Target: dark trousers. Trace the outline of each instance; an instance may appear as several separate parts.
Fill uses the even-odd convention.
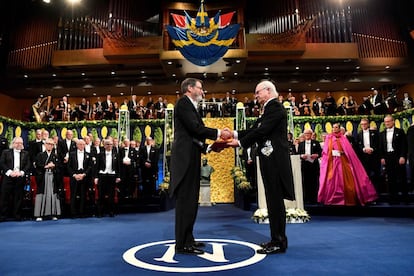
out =
[[[283,194],[282,184],[279,179],[275,179],[275,175],[274,170],[270,170],[268,164],[267,166],[261,162],[260,164],[264,187],[265,189],[266,200],[268,211],[270,230],[271,237],[271,241],[275,243],[284,242],[287,240],[286,233],[286,212],[284,203]]]
[[[101,216],[105,213],[103,212],[107,212],[111,215],[113,215],[115,210],[115,183],[116,177],[115,175],[107,174],[100,174],[98,177],[98,196],[99,194],[98,203],[98,216]]]
[[[80,215],[84,215],[85,213],[86,197],[88,188],[91,180],[89,178],[85,177],[82,181],[77,181],[73,178],[71,178],[70,186],[71,192],[71,197],[70,201],[71,205],[71,215],[73,216]]]
[[[408,186],[406,180],[406,168],[405,164],[400,166],[399,161],[399,155],[393,152],[385,154],[385,169],[387,174],[389,194],[390,194],[390,202],[394,202],[402,200],[403,201],[408,201]],[[397,195],[401,192],[401,198]]]
[[[380,160],[377,156],[370,154],[362,153],[361,156],[361,163],[362,163],[365,170],[371,181],[374,185],[378,194],[380,193],[381,175],[380,177],[381,165]]]
[[[142,169],[142,191],[143,195],[147,196],[150,195],[154,195],[156,191],[156,179],[152,170],[144,169]]]
[[[6,218],[9,214],[10,199],[13,198],[13,216],[16,218],[20,218],[21,212],[21,207],[23,199],[24,192],[25,178],[23,177],[14,178],[10,177],[4,175],[3,178],[1,190],[0,204],[1,212],[1,217]]]
[[[123,165],[121,178],[122,180],[121,184],[122,182],[121,193],[123,197],[127,197],[126,196],[132,197],[135,193],[137,186],[138,171],[136,167],[132,165]]]
[[[178,188],[175,192],[176,203],[175,214],[175,229],[176,249],[181,249],[185,246],[191,246],[194,242],[193,229],[198,210],[198,205],[200,186],[200,162],[198,162],[198,167],[188,170]]]
[[[306,161],[301,161],[302,181],[304,200],[305,203],[317,203],[317,197],[319,186],[319,166],[317,158],[313,163]]]

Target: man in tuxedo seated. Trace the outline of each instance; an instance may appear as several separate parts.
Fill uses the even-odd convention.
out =
[[[304,194],[304,203],[315,204],[317,201],[317,195],[319,187],[319,172],[320,170],[318,158],[320,158],[322,150],[320,145],[318,141],[311,139],[313,132],[311,129],[306,129],[304,132],[305,140],[299,143],[298,150],[298,154],[300,154],[301,161],[302,181],[303,188]]]
[[[155,143],[152,137],[146,137],[145,145],[141,148],[139,153],[140,159],[140,164],[142,179],[142,191],[144,196],[150,196],[155,194],[156,190],[156,181],[158,174],[158,166],[159,152],[155,147]]]
[[[16,220],[21,220],[21,208],[24,192],[24,186],[26,182],[26,177],[29,176],[31,165],[28,151],[23,150],[23,139],[20,137],[15,137],[12,142],[12,148],[4,150],[1,154],[0,159],[0,167],[3,172],[0,202],[0,220],[3,221],[9,216],[9,205],[13,205],[13,215]],[[10,198],[13,198],[13,204],[9,202]]]
[[[70,177],[71,197],[71,217],[78,217],[76,216],[85,217],[85,207],[87,191],[91,185],[91,174],[93,162],[91,157],[89,153],[85,151],[85,141],[81,139],[76,142],[77,150],[73,151],[69,154],[68,168],[68,172]],[[78,199],[79,201],[79,208],[78,205]]]

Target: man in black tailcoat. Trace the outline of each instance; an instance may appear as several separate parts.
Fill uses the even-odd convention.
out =
[[[139,165],[139,151],[136,149],[130,146],[130,141],[127,137],[123,142],[123,146],[120,151],[121,166],[120,170],[122,182],[122,186],[121,193],[125,198],[132,198],[136,194],[137,182],[136,176],[138,175]]]
[[[16,220],[21,220],[21,207],[23,199],[24,190],[24,186],[26,182],[26,177],[29,175],[31,166],[29,154],[27,151],[23,150],[23,139],[20,137],[15,137],[12,142],[12,148],[4,150],[1,154],[0,159],[0,167],[3,172],[3,176],[1,189],[0,206],[0,219],[3,220],[8,216],[9,208],[9,199],[13,197],[13,215]]]
[[[121,182],[120,173],[120,162],[118,154],[113,151],[113,138],[109,138],[104,140],[104,149],[96,158],[96,165],[94,182],[98,189],[98,217],[104,216],[104,213],[108,213],[110,217],[114,217],[115,213],[115,189],[117,184]]]
[[[395,127],[394,119],[390,114],[384,117],[385,130],[380,133],[380,149],[381,163],[384,167],[387,174],[389,194],[390,194],[390,203],[394,204],[408,201],[408,186],[406,182],[406,172],[407,142],[406,135],[402,129]],[[398,195],[401,194],[401,197]]]
[[[292,170],[287,137],[287,114],[282,104],[277,101],[278,95],[275,86],[271,81],[262,81],[256,86],[255,95],[264,109],[264,113],[255,123],[252,128],[235,134],[236,138],[227,144],[228,146],[247,148],[256,143],[258,144],[258,152],[261,172],[265,190],[266,201],[268,210],[271,238],[269,242],[261,244],[262,248],[256,251],[260,254],[269,254],[282,253],[286,252],[288,245],[286,233],[286,212],[284,203],[284,199],[294,200],[294,191]]]
[[[91,174],[93,162],[90,154],[85,151],[85,141],[82,139],[80,139],[76,142],[77,150],[70,152],[69,156],[68,167],[68,173],[70,177],[71,203],[71,217],[85,217],[85,207],[87,194],[87,190],[91,188],[92,180]],[[77,202],[79,197],[79,203]]]
[[[313,204],[317,203],[317,197],[319,186],[319,176],[320,168],[318,158],[322,157],[321,156],[322,150],[319,142],[311,139],[313,133],[311,129],[304,130],[305,140],[299,143],[298,148],[298,154],[300,155],[301,161],[302,182],[304,197],[304,202],[307,203]]]
[[[207,152],[207,146],[204,139],[217,139],[221,135],[223,139],[227,139],[231,137],[230,131],[209,128],[205,126],[197,110],[198,104],[203,95],[202,81],[194,78],[186,78],[181,85],[181,90],[184,95],[177,101],[174,111],[174,139],[171,152],[171,179],[169,188],[170,196],[174,196],[176,201],[175,216],[175,252],[181,254],[202,254],[205,252],[199,248],[205,245],[203,243],[195,241],[193,234],[193,229],[197,214],[199,197],[200,183],[201,152]]]
[[[72,139],[73,139],[73,131],[71,130],[67,130],[65,135],[65,139],[61,140],[58,141],[57,149],[58,153],[58,157],[63,167],[62,168],[62,173],[65,177],[69,176],[67,168],[67,164],[69,159],[69,153],[76,150],[77,149],[76,144]]]
[[[154,141],[151,136],[146,137],[145,145],[140,148],[139,156],[140,160],[140,165],[142,180],[142,191],[144,196],[150,196],[155,194],[156,190],[156,182],[158,175],[158,167],[159,151],[155,146]]]
[[[356,144],[358,149],[357,153],[371,181],[374,185],[378,194],[380,193],[379,189],[380,185],[380,171],[381,167],[379,155],[379,135],[378,131],[369,129],[369,120],[365,118],[360,120],[361,131],[357,135],[356,140]]]

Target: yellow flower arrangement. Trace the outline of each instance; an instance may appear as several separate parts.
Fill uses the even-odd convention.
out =
[[[166,192],[168,191],[170,179],[169,174],[167,174],[164,178],[163,182],[159,185],[159,189],[160,193],[162,192]]]
[[[236,166],[231,171],[232,176],[237,189],[244,191],[247,191],[252,189],[252,187],[250,183],[245,175],[245,173],[240,167]]]

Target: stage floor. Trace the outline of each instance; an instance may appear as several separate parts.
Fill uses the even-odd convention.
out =
[[[0,223],[1,246],[0,251],[0,275],[162,275],[171,272],[213,272],[218,275],[295,275],[413,275],[414,243],[414,217],[384,217],[328,215],[313,215],[310,222],[302,224],[287,224],[287,233],[289,240],[289,248],[285,254],[265,256],[254,254],[258,244],[269,239],[269,226],[265,224],[256,224],[251,219],[252,211],[245,211],[228,204],[220,204],[209,207],[200,207],[194,231],[195,237],[207,243],[204,256],[174,255],[174,210],[146,213],[121,214],[114,217],[67,219],[38,222],[31,220],[16,222],[11,221]]]

